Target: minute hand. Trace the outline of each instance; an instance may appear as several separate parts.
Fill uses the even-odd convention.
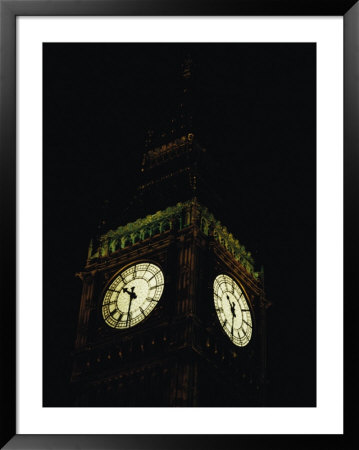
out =
[[[128,323],[130,311],[132,299],[132,297],[130,296],[128,309],[127,314],[126,323],[126,327],[128,324]]]
[[[133,287],[131,292],[126,289],[128,288],[123,288],[123,291],[129,294],[130,298],[129,300],[129,304],[127,314],[126,325],[127,327],[130,312],[132,301],[135,298],[137,298],[137,296],[134,292],[134,288]]]

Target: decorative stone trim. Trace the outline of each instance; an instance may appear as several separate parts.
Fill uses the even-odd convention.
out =
[[[119,227],[115,230],[110,230],[100,238],[100,244],[96,252],[92,254],[92,240],[88,251],[88,265],[96,258],[105,257],[120,250],[157,235],[159,235],[171,230],[181,230],[197,222],[201,230],[206,236],[211,236],[230,253],[255,279],[259,278],[259,273],[254,271],[254,261],[252,256],[227,229],[227,228],[214,218],[207,208],[199,204],[195,198],[187,202],[177,203],[175,206],[169,207],[164,210]]]
[[[187,136],[182,136],[174,141],[167,144],[163,144],[161,147],[157,147],[148,151],[148,152],[144,154],[142,163],[142,167],[151,167],[164,161],[187,151],[191,150],[192,143],[194,136],[191,132]]]

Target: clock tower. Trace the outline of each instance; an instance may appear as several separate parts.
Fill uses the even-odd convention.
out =
[[[191,67],[188,59],[183,67],[183,95],[186,100],[181,102],[177,129],[173,128],[156,142],[149,133],[141,169],[141,181],[134,200],[127,210],[127,220],[118,227],[107,231],[90,243],[85,267],[77,274],[83,284],[71,382],[75,406],[260,406],[264,404],[266,353],[265,313],[268,303],[265,297],[262,272],[257,271],[251,254],[214,214],[221,209],[221,203],[212,188],[215,174],[215,164],[192,132],[189,94]],[[182,113],[187,103],[187,114]]]

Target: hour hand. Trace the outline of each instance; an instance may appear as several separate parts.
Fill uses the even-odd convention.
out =
[[[233,301],[233,311],[234,317],[236,317],[235,308],[235,304]]]
[[[128,293],[130,297],[130,300],[137,298],[137,296],[135,292],[134,291],[135,287],[133,286],[130,291],[125,287],[123,288],[123,292]]]

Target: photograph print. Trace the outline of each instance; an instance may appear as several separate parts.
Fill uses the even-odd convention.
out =
[[[43,54],[43,407],[316,407],[316,45],[310,43],[44,43]]]

